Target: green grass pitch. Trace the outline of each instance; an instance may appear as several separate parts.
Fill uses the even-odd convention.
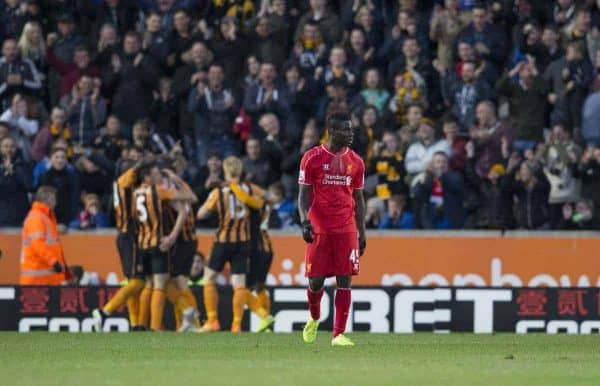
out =
[[[230,385],[284,386],[301,385],[319,386],[414,385],[461,385],[509,386],[513,385],[542,386],[600,385],[600,340],[597,336],[535,335],[522,336],[509,334],[487,335],[456,334],[438,335],[427,333],[404,335],[353,333],[355,347],[329,347],[330,332],[321,332],[317,342],[311,345],[303,344],[300,334],[242,334],[218,333],[209,335],[165,333],[95,334],[39,333],[0,333],[0,384],[8,386],[29,385],[85,386],[98,385],[205,385],[209,386]]]

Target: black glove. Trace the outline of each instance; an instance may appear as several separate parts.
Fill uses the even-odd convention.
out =
[[[361,239],[363,240],[359,240],[359,256],[362,256],[364,253],[367,245],[366,240],[367,239]]]
[[[304,241],[308,243],[312,243],[313,242],[313,238],[314,230],[309,220],[306,220],[302,222],[302,234]]]
[[[53,268],[56,273],[60,273],[64,270],[63,269],[62,265],[58,262],[56,262],[55,264],[54,262]]]

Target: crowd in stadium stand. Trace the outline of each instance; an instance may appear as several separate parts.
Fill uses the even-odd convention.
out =
[[[367,227],[374,229],[598,229],[600,213],[600,0],[503,0],[478,2],[473,0],[111,0],[0,0],[0,39],[2,43],[0,71],[0,226],[20,226],[30,205],[30,195],[39,185],[52,185],[60,192],[56,213],[59,223],[77,230],[111,226],[111,183],[121,171],[122,160],[136,160],[147,154],[168,154],[202,201],[222,180],[221,161],[230,154],[242,157],[247,180],[260,185],[279,198],[270,222],[273,229],[293,229],[298,222],[295,202],[299,162],[304,152],[326,140],[325,117],[334,112],[348,112],[356,129],[353,148],[366,160]]]

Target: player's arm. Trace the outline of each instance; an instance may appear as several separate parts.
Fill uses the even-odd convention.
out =
[[[298,203],[299,216],[301,221],[303,238],[307,243],[311,243],[313,239],[314,230],[308,218],[308,212],[310,208],[312,190],[313,176],[312,178],[310,163],[313,158],[308,151],[303,156],[301,161],[298,182],[299,186]]]
[[[354,188],[353,193],[353,198],[355,206],[355,220],[359,237],[359,251],[361,257],[366,249],[366,221],[365,217],[366,211],[366,207],[363,190],[364,188],[364,179],[365,169],[364,162],[360,159],[357,166],[352,186]]]
[[[162,170],[168,175],[170,180],[174,183],[178,190],[178,194],[174,198],[175,201],[186,201],[192,203],[197,203],[197,198],[191,189],[188,184],[172,171],[168,169]]]
[[[198,211],[196,216],[198,220],[204,220],[210,217],[216,206],[218,200],[219,188],[215,188],[210,194],[206,201],[203,204]]]
[[[366,225],[365,220],[366,208],[364,196],[363,189],[355,189],[353,192],[353,197],[355,205],[355,219],[359,236],[359,251],[361,256],[362,256],[366,247]]]
[[[180,201],[174,201],[170,204],[177,210],[177,217],[173,228],[169,235],[162,238],[160,243],[159,248],[162,252],[168,251],[175,243],[183,227],[185,220],[186,215],[185,210],[185,204]]]
[[[312,187],[309,185],[301,184],[299,185],[298,206],[299,214],[302,226],[302,230],[303,238],[307,243],[311,243],[313,240],[313,235],[314,231],[312,225],[308,219],[308,211],[310,208]]]
[[[234,182],[229,185],[231,190],[239,201],[252,209],[261,209],[264,204],[264,200],[265,192],[261,189],[253,185],[253,193],[252,195],[245,191],[239,184]]]

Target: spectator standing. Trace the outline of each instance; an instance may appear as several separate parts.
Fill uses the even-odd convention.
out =
[[[462,132],[466,131],[471,125],[475,123],[476,113],[476,106],[480,101],[492,99],[493,93],[491,89],[486,82],[478,78],[476,71],[476,62],[464,62],[461,71],[460,79],[453,78],[451,75],[447,75],[442,84],[446,98],[446,104],[450,107],[452,112],[458,119],[460,126]]]
[[[139,35],[133,31],[125,35],[123,42],[123,53],[112,55],[111,66],[104,76],[105,86],[112,98],[112,112],[119,118],[126,133],[130,130],[133,124],[138,119],[149,116],[153,96],[152,92],[156,87],[159,77],[158,69],[153,59],[141,51],[141,43]]]
[[[286,117],[289,111],[289,102],[286,90],[278,86],[276,82],[277,76],[276,67],[271,63],[265,62],[260,65],[259,78],[259,83],[251,85],[245,93],[243,106],[245,111],[256,121],[260,115],[269,112],[274,113],[282,120]]]
[[[600,148],[588,148],[583,154],[577,168],[575,170],[575,177],[580,179],[582,184],[581,197],[585,199],[591,199],[594,203],[597,214],[600,209]]]
[[[534,64],[529,62],[519,62],[509,73],[499,80],[497,86],[499,93],[507,98],[510,106],[510,120],[509,124],[514,130],[516,139],[512,145],[518,150],[522,151],[528,149],[533,149],[535,142],[541,140],[546,120],[546,87]],[[512,79],[518,74],[518,80]]]
[[[447,157],[451,152],[450,144],[444,140],[436,140],[434,128],[426,123],[421,123],[418,131],[417,132],[417,142],[413,143],[407,150],[405,158],[405,168],[411,180],[419,174],[425,172],[429,163],[430,163],[436,153],[444,153]],[[443,161],[439,160],[438,171],[442,171]]]
[[[376,191],[376,196],[384,201],[394,195],[401,195],[405,196],[409,193],[404,181],[406,174],[404,167],[404,160],[400,150],[396,135],[392,132],[384,132],[382,136],[382,142],[375,144],[374,155],[367,174],[372,175],[376,175],[377,180]]]
[[[2,48],[2,56],[0,59],[0,106],[3,110],[9,107],[10,102],[15,94],[22,94],[38,96],[42,85],[38,72],[33,63],[29,58],[20,58],[17,42],[14,38],[8,38],[3,41]]]
[[[73,57],[67,62],[63,62],[55,53],[55,45],[56,35],[50,34],[47,39],[47,44],[48,48],[46,54],[46,59],[50,67],[60,74],[60,92],[58,97],[61,98],[70,93],[82,76],[87,75],[93,78],[100,76],[100,72],[97,67],[92,64],[89,49],[84,46],[75,46]]]
[[[250,138],[246,143],[246,156],[242,157],[243,169],[246,175],[245,179],[249,182],[256,184],[264,189],[266,189],[269,185],[275,181],[275,177],[269,161],[262,153],[262,145],[260,140],[256,138]]]
[[[489,22],[489,16],[486,7],[483,3],[477,3],[472,9],[471,14],[472,22],[463,29],[458,36],[457,41],[461,42],[465,41],[469,43],[475,48],[477,55],[488,61],[497,70],[501,69],[507,55],[508,45],[504,33],[497,27],[493,24]]]
[[[548,135],[546,143],[540,147],[540,158],[544,172],[550,184],[549,202],[551,213],[551,227],[556,227],[560,221],[562,208],[565,203],[576,202],[580,196],[580,183],[574,178],[573,171],[577,166],[578,162],[582,154],[581,148],[571,139],[563,124],[555,124],[552,131],[551,135]]]
[[[18,154],[15,140],[8,136],[0,138],[0,156],[1,160],[0,169],[0,226],[9,227],[17,227],[21,226],[29,207],[28,193],[31,188],[31,171],[26,165],[23,160]]]
[[[206,164],[206,153],[209,148],[215,149],[225,156],[233,155],[238,151],[232,131],[232,126],[238,110],[232,90],[224,87],[224,74],[223,67],[218,64],[212,64],[208,70],[207,82],[199,80],[196,87],[191,90],[188,100],[188,110],[194,114],[194,131],[196,144],[195,151],[198,164],[202,166]]]
[[[463,207],[464,191],[464,185],[462,176],[459,173],[449,170],[449,163],[447,154],[443,152],[436,152],[428,166],[423,179],[415,184],[413,188],[413,193],[415,204],[415,213],[417,226],[426,229],[457,229],[462,228],[464,221],[464,211]]]
[[[327,10],[327,0],[309,0],[310,9],[311,10],[303,14],[299,21],[294,36],[296,42],[302,33],[304,25],[308,22],[311,21],[318,25],[321,36],[326,44],[331,45],[338,43],[342,40],[342,26],[338,17],[336,14]]]
[[[54,148],[50,156],[50,166],[46,173],[40,177],[40,185],[47,185],[53,187],[57,193],[57,198],[55,212],[58,223],[66,226],[77,214],[80,198],[80,186],[79,177],[76,171],[67,167],[68,163],[66,151],[62,148]]]
[[[550,211],[548,202],[550,190],[550,184],[541,167],[529,161],[521,162],[520,167],[515,167],[514,170],[507,175],[507,192],[510,196],[512,200],[516,200],[515,206],[517,225],[518,229],[541,230],[550,229]]]
[[[107,107],[103,97],[100,93],[101,82],[99,78],[92,78],[86,75],[82,75],[79,80],[70,93],[61,98],[60,105],[67,115],[67,121],[72,133],[71,141],[80,146],[90,146],[98,134],[98,128],[105,120]]]

